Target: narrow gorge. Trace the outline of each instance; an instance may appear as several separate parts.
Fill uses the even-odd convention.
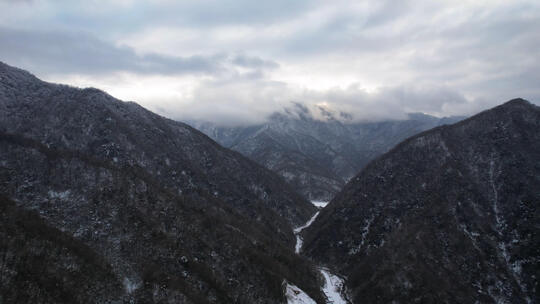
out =
[[[327,303],[338,304],[345,304],[349,303],[346,299],[346,293],[344,280],[338,276],[332,273],[330,269],[319,265],[317,268],[324,279],[323,291],[326,296],[328,301]],[[287,283],[286,295],[288,304],[315,304],[317,303],[298,287],[289,283]],[[318,210],[307,223],[294,229],[294,231],[296,238],[295,251],[297,254],[301,254],[303,240],[301,236],[301,232],[312,224],[319,214]],[[317,201],[312,201],[313,204],[319,208],[324,208],[329,202]]]

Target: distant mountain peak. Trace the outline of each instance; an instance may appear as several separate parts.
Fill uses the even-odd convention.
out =
[[[529,101],[519,97],[510,100],[503,104],[503,105],[518,104],[526,104],[530,105],[531,103]]]
[[[531,109],[539,107],[533,104],[529,101],[525,99],[521,98],[516,98],[511,100],[510,100],[503,104],[498,107],[505,108],[520,108],[524,109],[528,108]]]
[[[352,123],[351,116],[344,113],[339,114],[343,119],[335,119],[335,114],[323,108],[318,110],[325,111],[326,119],[316,119],[305,105],[295,103],[283,112],[277,112],[270,116],[266,123],[254,126],[229,128],[216,126],[209,123],[194,123],[193,125],[223,145],[234,149],[283,176],[293,187],[312,200],[328,200],[353,176],[370,160],[387,151],[400,141],[407,137],[437,126],[458,121],[461,117],[439,118],[421,113],[411,113],[407,119],[365,123]]]

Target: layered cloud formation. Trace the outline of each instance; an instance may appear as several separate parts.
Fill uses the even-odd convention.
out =
[[[292,102],[300,102],[308,107],[352,114],[353,120],[374,120],[403,117],[408,112],[423,112],[439,115],[466,115],[515,97],[522,97],[535,102],[540,101],[540,61],[537,56],[540,49],[540,3],[536,1],[354,1],[252,1],[248,0],[148,1],[127,0],[74,2],[64,1],[0,1],[0,60],[29,70],[46,80],[101,88],[122,99],[135,101],[170,118],[209,120],[226,124],[246,124],[259,122],[275,111],[281,111]]]

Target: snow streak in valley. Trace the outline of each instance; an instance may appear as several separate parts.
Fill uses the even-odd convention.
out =
[[[319,270],[324,278],[325,280],[323,291],[327,298],[329,304],[344,304],[348,303],[340,292],[344,291],[344,281],[340,278],[332,273],[326,268],[320,267]],[[316,303],[307,294],[297,287],[291,284],[287,283],[287,290],[286,295],[288,304]],[[295,252],[299,255],[303,244],[303,242],[300,233],[306,228],[310,226],[315,220],[319,214],[317,211],[307,223],[294,229],[294,234],[295,232],[297,243],[296,241]],[[327,202],[312,202],[315,206],[322,207],[326,206]],[[321,204],[323,206],[319,206],[317,203]]]
[[[294,229],[294,232],[296,236],[296,242],[295,251],[298,255],[300,252],[301,248],[303,244],[303,241],[300,235],[301,231],[306,228],[310,226],[314,221],[318,215],[319,213],[320,212],[316,212],[313,216],[305,225],[298,227]]]

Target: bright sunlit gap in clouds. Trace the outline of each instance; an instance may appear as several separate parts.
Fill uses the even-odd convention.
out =
[[[231,1],[75,1],[0,1],[0,61],[29,70],[45,80],[85,87],[95,86],[123,100],[131,100],[170,118],[209,120],[225,124],[245,124],[261,122],[271,113],[298,102],[314,109],[322,105],[329,111],[350,113],[354,120],[403,118],[406,112],[422,112],[438,115],[467,115],[516,97],[522,97],[537,103],[540,99],[540,65],[537,54],[540,49],[540,3],[536,1],[360,1],[352,4],[348,1],[287,1],[257,2],[245,0]]]

